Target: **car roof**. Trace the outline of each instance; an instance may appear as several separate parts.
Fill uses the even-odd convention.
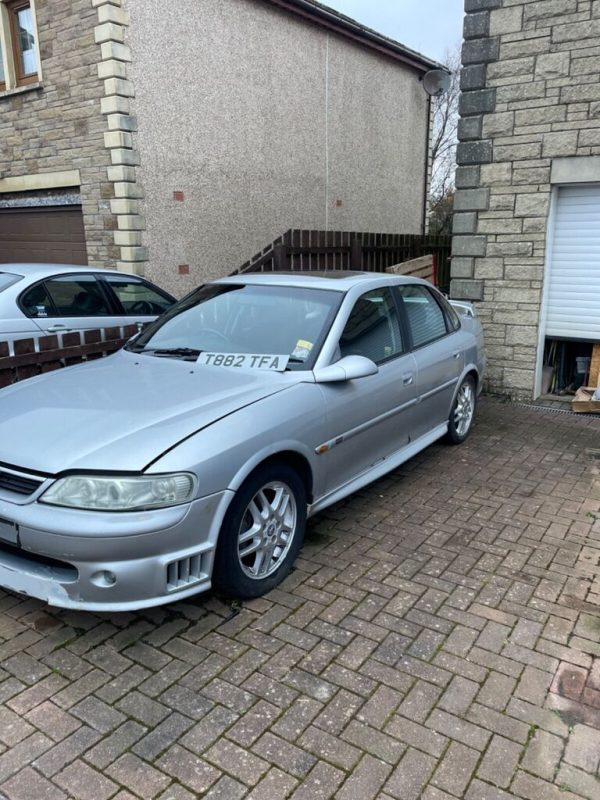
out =
[[[40,279],[52,275],[75,273],[104,273],[123,276],[134,277],[139,277],[132,274],[113,270],[108,270],[101,267],[94,267],[79,265],[67,264],[45,263],[14,262],[12,263],[0,263],[0,273],[7,273]]]
[[[328,271],[309,271],[254,273],[244,273],[217,280],[215,283],[226,283],[260,285],[283,286],[317,289],[326,289],[345,293],[355,286],[379,283],[382,279],[399,284],[411,284],[418,283],[429,285],[426,281],[415,277],[396,275],[389,273],[347,271],[343,270],[330,270]]]

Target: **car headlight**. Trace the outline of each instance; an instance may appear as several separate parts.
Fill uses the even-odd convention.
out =
[[[196,482],[194,476],[187,473],[140,476],[130,477],[82,475],[74,475],[58,479],[40,498],[40,502],[60,506],[91,510],[120,511],[142,510],[177,505],[190,501],[195,494]]]

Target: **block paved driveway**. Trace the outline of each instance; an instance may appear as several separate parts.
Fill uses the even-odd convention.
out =
[[[313,520],[301,560],[281,590],[239,608],[213,597],[134,614],[96,615],[51,610],[39,602],[0,592],[0,797],[12,800],[102,800],[219,798],[392,800],[500,800],[511,797],[533,800],[600,799],[600,451],[600,419],[532,410],[487,399],[482,402],[475,432],[461,449],[436,445],[398,471]]]

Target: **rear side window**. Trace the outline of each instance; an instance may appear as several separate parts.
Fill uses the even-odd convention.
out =
[[[439,304],[441,305],[445,313],[449,330],[453,332],[459,329],[461,326],[460,320],[458,314],[451,304],[443,295],[437,294],[436,296]]]
[[[1,292],[19,281],[23,279],[23,276],[7,273],[0,272],[0,292]]]
[[[405,309],[414,347],[417,348],[439,339],[447,334],[446,320],[442,309],[436,300],[426,287],[419,285],[397,287]]]
[[[34,318],[39,318],[54,317],[56,313],[49,295],[44,284],[40,283],[35,285],[21,295],[20,304],[23,311],[27,316]]]
[[[110,276],[102,277],[108,283],[117,296],[126,314],[151,315],[158,315],[172,306],[173,301],[145,282],[124,278]]]
[[[56,277],[36,285],[22,295],[21,300],[21,306],[28,315],[34,317],[47,317],[51,316],[68,317],[83,317],[109,315],[113,313],[108,304],[101,287],[93,276],[82,275],[78,276],[69,275],[64,277]]]

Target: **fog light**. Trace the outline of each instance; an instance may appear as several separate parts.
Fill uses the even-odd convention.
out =
[[[91,577],[91,582],[97,586],[103,588],[107,588],[113,586],[117,580],[116,575],[112,572],[107,570],[103,570],[95,573]]]

